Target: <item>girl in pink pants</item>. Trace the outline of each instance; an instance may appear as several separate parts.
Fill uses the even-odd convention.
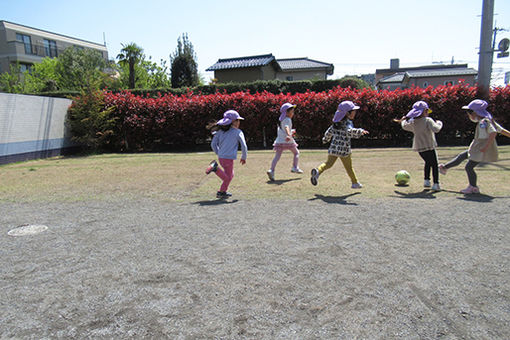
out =
[[[213,131],[214,136],[211,142],[211,147],[218,156],[219,163],[222,168],[218,167],[218,163],[214,159],[209,165],[206,170],[206,175],[213,171],[222,181],[220,189],[216,194],[217,198],[224,199],[233,195],[227,191],[234,176],[234,161],[237,157],[238,148],[241,144],[242,156],[240,162],[243,166],[246,162],[247,154],[247,147],[243,132],[239,129],[240,121],[245,119],[239,115],[239,113],[233,110],[229,110],[224,113],[224,117],[210,127]]]

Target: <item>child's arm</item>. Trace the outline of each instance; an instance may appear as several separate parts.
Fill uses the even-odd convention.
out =
[[[218,154],[219,148],[219,142],[218,133],[215,133],[212,139],[211,143],[211,147],[215,154]]]
[[[329,142],[331,139],[333,134],[332,131],[332,126],[330,126],[326,131],[323,138],[322,139],[322,140],[324,144]]]
[[[489,135],[489,137],[485,146],[480,149],[481,152],[486,152],[490,146],[494,141],[497,135],[497,132],[491,132]]]
[[[361,128],[351,128],[347,130],[347,135],[352,138],[357,138],[361,137],[361,136],[369,133],[368,131]]]
[[[247,152],[248,150],[244,135],[242,131],[241,130],[238,136],[238,140],[241,146],[242,155],[240,160],[241,164],[245,164],[246,162],[247,156]]]
[[[495,121],[492,121],[493,124],[495,128],[498,133],[503,135],[507,137],[510,137],[510,131],[507,130],[500,125]]]
[[[439,120],[435,121],[431,118],[427,120],[427,122],[429,127],[434,133],[438,133],[441,129],[443,126],[443,125],[442,121]]]
[[[414,132],[414,121],[410,120],[403,119],[401,122],[401,126],[403,130],[407,131]]]

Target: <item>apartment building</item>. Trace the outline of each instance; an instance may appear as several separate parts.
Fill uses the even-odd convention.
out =
[[[9,71],[11,64],[19,63],[22,71],[29,69],[34,64],[39,62],[45,57],[56,57],[67,48],[73,46],[79,48],[89,48],[99,51],[106,60],[108,59],[108,53],[105,45],[67,36],[6,21],[0,19],[0,73]]]

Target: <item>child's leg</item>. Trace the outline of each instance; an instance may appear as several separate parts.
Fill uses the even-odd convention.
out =
[[[477,176],[475,170],[474,172],[474,167],[475,167],[480,163],[470,160],[466,163],[465,169],[467,173],[469,184],[474,187],[478,186],[477,185]]]
[[[275,155],[272,162],[271,167],[271,169],[274,173],[275,169],[275,168],[283,152],[283,150],[282,149],[278,149],[275,151]]]
[[[454,167],[460,164],[460,163],[468,158],[468,150],[465,151],[459,154],[453,159],[449,162],[444,165],[444,168],[448,169],[449,168]]]
[[[429,151],[420,152],[419,154],[425,162],[424,171],[424,179],[426,180],[430,180],[430,172],[432,169],[433,178],[433,182],[435,183],[439,183],[439,175],[438,166],[437,155],[435,150],[427,150]]]
[[[220,191],[225,192],[227,191],[228,187],[234,176],[234,160],[230,159],[221,159],[220,157],[219,161],[221,166],[223,167],[224,171],[221,171],[222,175],[218,174],[219,177],[223,179],[223,182],[220,188]],[[219,168],[216,173],[220,172]]]
[[[295,145],[290,151],[292,152],[294,156],[293,161],[293,168],[298,168],[299,156],[299,151]]]
[[[320,175],[323,171],[324,171],[332,167],[336,161],[338,157],[336,156],[330,155],[329,154],[326,162],[321,164],[317,169]]]
[[[347,173],[351,180],[352,184],[358,183],[358,180],[353,170],[352,166],[352,162],[351,155],[348,156],[340,158]]]

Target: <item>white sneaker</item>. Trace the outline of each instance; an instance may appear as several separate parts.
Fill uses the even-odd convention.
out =
[[[432,186],[432,190],[436,191],[440,191],[441,189],[439,183],[434,183]]]
[[[298,166],[297,168],[293,167],[292,166],[291,172],[296,173],[302,174],[303,173],[303,169],[302,171]]]
[[[267,170],[267,174],[270,181],[275,181],[274,173],[275,172],[271,170]]]
[[[430,180],[426,179],[424,181],[424,187],[429,188],[427,187],[431,187],[431,185]]]
[[[358,182],[359,183],[353,183],[351,186],[352,189],[359,189],[363,188],[363,185],[362,184]]]

